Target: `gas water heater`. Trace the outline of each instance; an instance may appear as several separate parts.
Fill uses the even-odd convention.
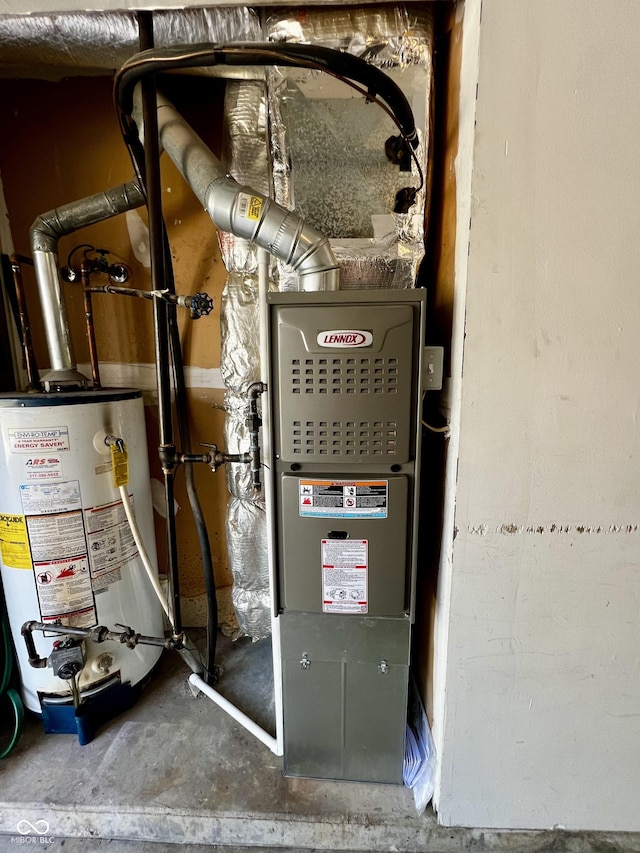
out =
[[[51,665],[33,668],[20,630],[28,620],[75,629],[101,625],[135,626],[142,634],[163,638],[163,611],[146,574],[127,519],[120,494],[113,481],[111,451],[105,440],[110,434],[125,437],[128,453],[128,492],[133,503],[137,525],[150,557],[155,563],[155,544],[142,393],[134,390],[86,391],[47,393],[0,395],[0,567],[12,635],[17,655],[24,703],[32,711],[41,713],[51,706],[74,705],[73,699],[102,698],[107,702],[110,691],[124,684],[136,685],[148,674],[160,656],[161,648],[145,645],[132,648],[116,643],[98,644],[89,640],[74,644],[73,639],[37,634],[38,653]],[[74,678],[65,678],[66,670],[77,671]]]
[[[419,290],[371,291],[295,292],[269,294],[269,307],[271,457],[277,601],[282,649],[285,773],[295,776],[401,783],[407,711],[411,631],[414,613],[420,448],[426,292]]]

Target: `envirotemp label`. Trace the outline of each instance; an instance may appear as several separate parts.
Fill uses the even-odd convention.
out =
[[[51,451],[64,451],[70,449],[69,438],[69,431],[67,426],[36,429],[8,429],[9,444],[11,453],[37,453]]]

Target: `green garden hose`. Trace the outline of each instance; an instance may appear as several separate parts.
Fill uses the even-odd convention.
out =
[[[16,745],[22,729],[24,718],[24,709],[18,692],[11,686],[13,678],[13,652],[8,624],[3,608],[3,603],[0,598],[0,759],[6,757]]]

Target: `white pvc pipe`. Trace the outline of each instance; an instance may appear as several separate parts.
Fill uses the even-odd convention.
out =
[[[147,552],[138,527],[134,512],[126,486],[120,486],[119,490],[122,500],[126,516],[141,560],[157,596],[170,623],[172,622],[167,600],[159,581],[155,568],[152,563]]]
[[[276,755],[281,756],[283,753],[276,739],[259,726],[245,714],[219,693],[210,686],[199,676],[194,673],[189,678],[189,683],[198,690],[203,693],[270,749]]]
[[[275,548],[273,532],[274,526],[272,493],[272,474],[270,466],[263,466],[263,476],[266,501],[267,552],[271,606],[271,627],[272,659],[274,683],[274,701],[276,736],[278,755],[282,755],[284,751],[284,714],[280,632],[280,623],[275,609],[276,595]],[[271,393],[268,383],[269,375],[268,309],[269,269],[269,255],[265,248],[257,248],[258,268],[260,371],[261,380],[267,387],[267,395]],[[271,459],[271,421],[269,415],[270,407],[263,404],[262,416],[263,420],[263,433],[262,438],[263,458]]]

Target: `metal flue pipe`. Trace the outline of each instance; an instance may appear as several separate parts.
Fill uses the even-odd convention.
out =
[[[241,185],[226,174],[221,163],[165,97],[157,93],[159,137],[164,150],[173,161],[202,204],[216,226],[268,250],[271,254],[289,264],[298,272],[301,291],[336,290],[339,286],[339,266],[326,236],[308,224],[296,213],[288,210],[250,187]],[[133,115],[137,125],[141,128],[140,90],[137,86],[134,98],[135,107]]]
[[[30,237],[32,253],[45,327],[45,333],[50,360],[51,369],[42,379],[46,390],[54,390],[58,387],[83,386],[88,383],[87,377],[77,371],[61,285],[57,252],[59,238],[81,228],[94,224],[143,205],[145,200],[138,182],[132,181],[62,206],[37,217],[30,229]]]

